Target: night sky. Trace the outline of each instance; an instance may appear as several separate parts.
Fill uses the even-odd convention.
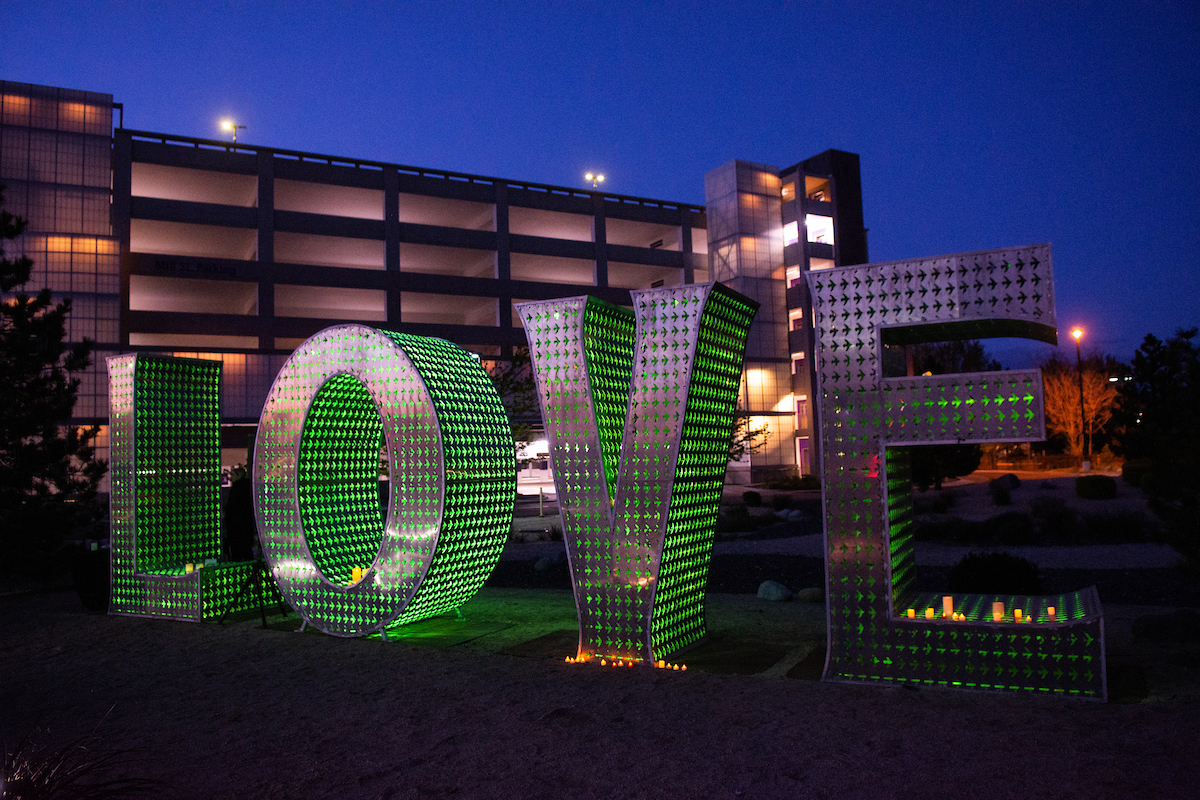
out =
[[[703,204],[703,173],[735,158],[785,167],[831,147],[860,153],[871,259],[881,261],[1049,241],[1053,243],[1060,339],[1074,323],[1086,328],[1085,347],[1128,359],[1147,332],[1163,337],[1200,320],[1200,3],[945,4],[855,3],[685,3],[169,4],[20,2],[0,0],[0,78],[111,93],[125,108],[126,128],[219,139],[218,119],[235,116],[248,143],[582,188],[585,170],[603,171],[611,192]],[[1004,340],[989,346],[1007,367],[1028,366],[1051,349]]]

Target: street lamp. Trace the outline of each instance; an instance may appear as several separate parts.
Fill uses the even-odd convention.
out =
[[[246,129],[246,125],[238,125],[232,120],[227,119],[220,122],[222,130],[232,133],[233,141],[236,145],[237,137],[237,129]]]
[[[598,184],[603,182],[606,177],[602,174],[596,174],[589,172],[585,174],[585,179],[592,182],[593,189],[598,188]]]
[[[1090,449],[1086,429],[1086,419],[1084,407],[1084,393],[1080,343],[1083,333],[1082,328],[1076,327],[1071,332],[1071,336],[1076,340],[1077,354],[1077,367],[1079,394],[1081,428],[1082,454],[1081,471],[1086,472],[1090,471]]]

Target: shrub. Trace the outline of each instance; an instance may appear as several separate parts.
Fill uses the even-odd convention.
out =
[[[806,475],[802,476],[788,475],[788,476],[769,478],[762,483],[763,488],[775,490],[820,490],[820,480],[814,475]]]
[[[952,491],[942,490],[931,492],[924,492],[914,496],[914,512],[920,514],[924,513],[945,514],[957,501],[957,495]]]
[[[1115,498],[1117,494],[1117,484],[1114,478],[1103,475],[1078,476],[1075,480],[1075,492],[1080,498],[1099,500]]]
[[[1088,515],[1084,521],[1084,529],[1087,540],[1093,542],[1139,542],[1151,540],[1151,523],[1142,513],[1131,511],[1119,511],[1111,514],[1098,514]]]
[[[985,521],[982,526],[982,532],[988,539],[997,541],[1001,544],[1009,546],[1029,545],[1036,543],[1038,539],[1033,519],[1029,514],[1019,511],[1011,511],[993,517]]]
[[[1012,504],[1010,489],[1004,484],[997,479],[989,482],[989,492],[995,505],[1002,506],[1007,506]]]
[[[1078,521],[1076,512],[1072,509],[1060,497],[1043,495],[1034,498],[1030,504],[1031,511],[1043,535],[1062,538],[1071,538],[1075,533]]]
[[[914,539],[918,541],[943,542],[953,543],[978,541],[981,537],[981,524],[956,517],[947,517],[942,519],[932,520],[926,520],[916,523],[913,528]]]
[[[717,533],[725,533],[744,532],[756,530],[760,523],[758,519],[752,516],[744,505],[731,507],[718,515],[715,529]]]
[[[1122,467],[1122,480],[1128,485],[1136,488],[1141,487],[1143,477],[1152,468],[1152,461],[1149,459],[1137,459],[1126,462]]]
[[[746,507],[757,507],[761,506],[762,499],[760,493],[756,491],[747,491],[743,493],[743,501]]]
[[[1042,589],[1037,566],[1030,561],[1005,553],[970,553],[951,569],[948,579],[948,590],[953,593],[986,594],[1017,594],[1032,595],[1041,594]]]
[[[788,495],[781,494],[777,494],[772,497],[771,502],[772,508],[777,511],[781,511],[789,508],[791,499]]]
[[[1006,473],[990,482],[1001,485],[1011,492],[1021,487],[1021,481],[1014,473]]]

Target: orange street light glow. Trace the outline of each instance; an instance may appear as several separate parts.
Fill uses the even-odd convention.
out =
[[[1071,336],[1075,338],[1077,341],[1081,338],[1083,334],[1083,330],[1080,328],[1076,328],[1071,331]]]

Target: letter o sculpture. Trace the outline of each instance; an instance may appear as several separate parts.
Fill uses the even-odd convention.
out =
[[[472,597],[496,564],[511,526],[515,489],[515,454],[506,413],[488,376],[472,355],[445,340],[377,330],[364,325],[342,325],[323,330],[307,340],[283,363],[262,410],[253,464],[254,505],[265,559],[284,597],[309,624],[331,635],[346,637],[366,635],[450,611]],[[379,476],[384,458],[388,477],[386,517],[382,514]]]

